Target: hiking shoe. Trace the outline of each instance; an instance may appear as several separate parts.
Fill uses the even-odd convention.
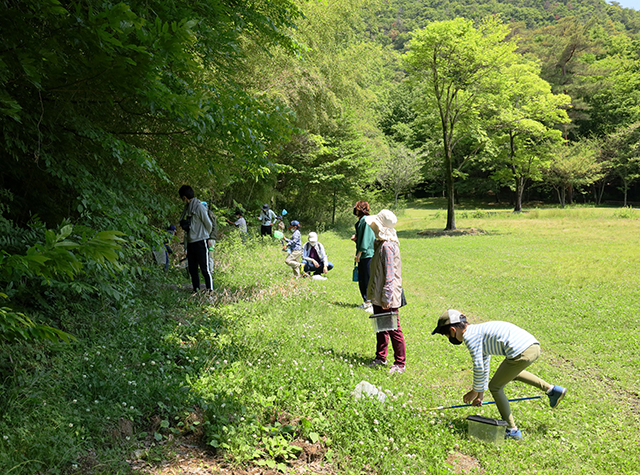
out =
[[[553,408],[557,407],[565,395],[567,391],[567,389],[557,385],[554,385],[550,393],[547,393],[549,400],[550,407]]]
[[[372,308],[372,304],[368,301],[366,301],[357,307],[355,308],[359,309],[363,309],[363,310],[368,308]]]
[[[505,435],[505,439],[508,439],[519,440],[522,438],[522,434],[521,430],[517,429],[506,429]]]
[[[373,307],[371,306],[364,308],[364,311],[368,313],[373,314],[374,312]]]
[[[404,372],[406,367],[397,365],[392,365],[389,371],[390,374],[400,374]]]
[[[379,366],[383,366],[387,364],[387,362],[377,358],[368,364],[369,367],[374,368]]]

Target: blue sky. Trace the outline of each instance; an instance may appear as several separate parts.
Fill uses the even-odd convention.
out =
[[[636,10],[640,10],[640,0],[615,0],[623,7],[628,8],[632,8]],[[610,0],[608,3],[612,3]]]

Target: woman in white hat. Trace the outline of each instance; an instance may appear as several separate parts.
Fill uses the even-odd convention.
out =
[[[400,307],[406,304],[402,288],[401,265],[401,260],[398,237],[395,228],[397,217],[390,210],[382,210],[377,215],[365,217],[366,221],[375,234],[374,253],[371,262],[371,275],[367,291],[367,297],[372,301],[374,314],[392,312],[397,315]],[[376,355],[370,366],[386,365],[387,359],[389,339],[391,339],[394,355],[394,363],[388,372],[393,373],[403,373],[405,369],[406,352],[404,336],[400,327],[399,316],[398,317],[398,330],[377,332]]]

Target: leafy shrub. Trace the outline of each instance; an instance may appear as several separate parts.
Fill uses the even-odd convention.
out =
[[[637,217],[637,213],[635,211],[632,207],[633,206],[630,206],[622,208],[616,210],[613,214],[614,217],[621,219],[633,219]]]

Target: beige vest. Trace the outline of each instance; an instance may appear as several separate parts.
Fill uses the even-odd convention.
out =
[[[393,241],[382,241],[376,240],[374,244],[374,254],[371,260],[371,275],[368,286],[367,293],[367,297],[373,304],[386,308],[399,308],[401,305],[402,285],[401,268],[401,259],[399,245]],[[390,302],[386,302],[385,291],[386,270],[385,268],[387,254],[391,254],[392,258],[393,272],[393,279],[390,285],[392,289],[392,293]]]

